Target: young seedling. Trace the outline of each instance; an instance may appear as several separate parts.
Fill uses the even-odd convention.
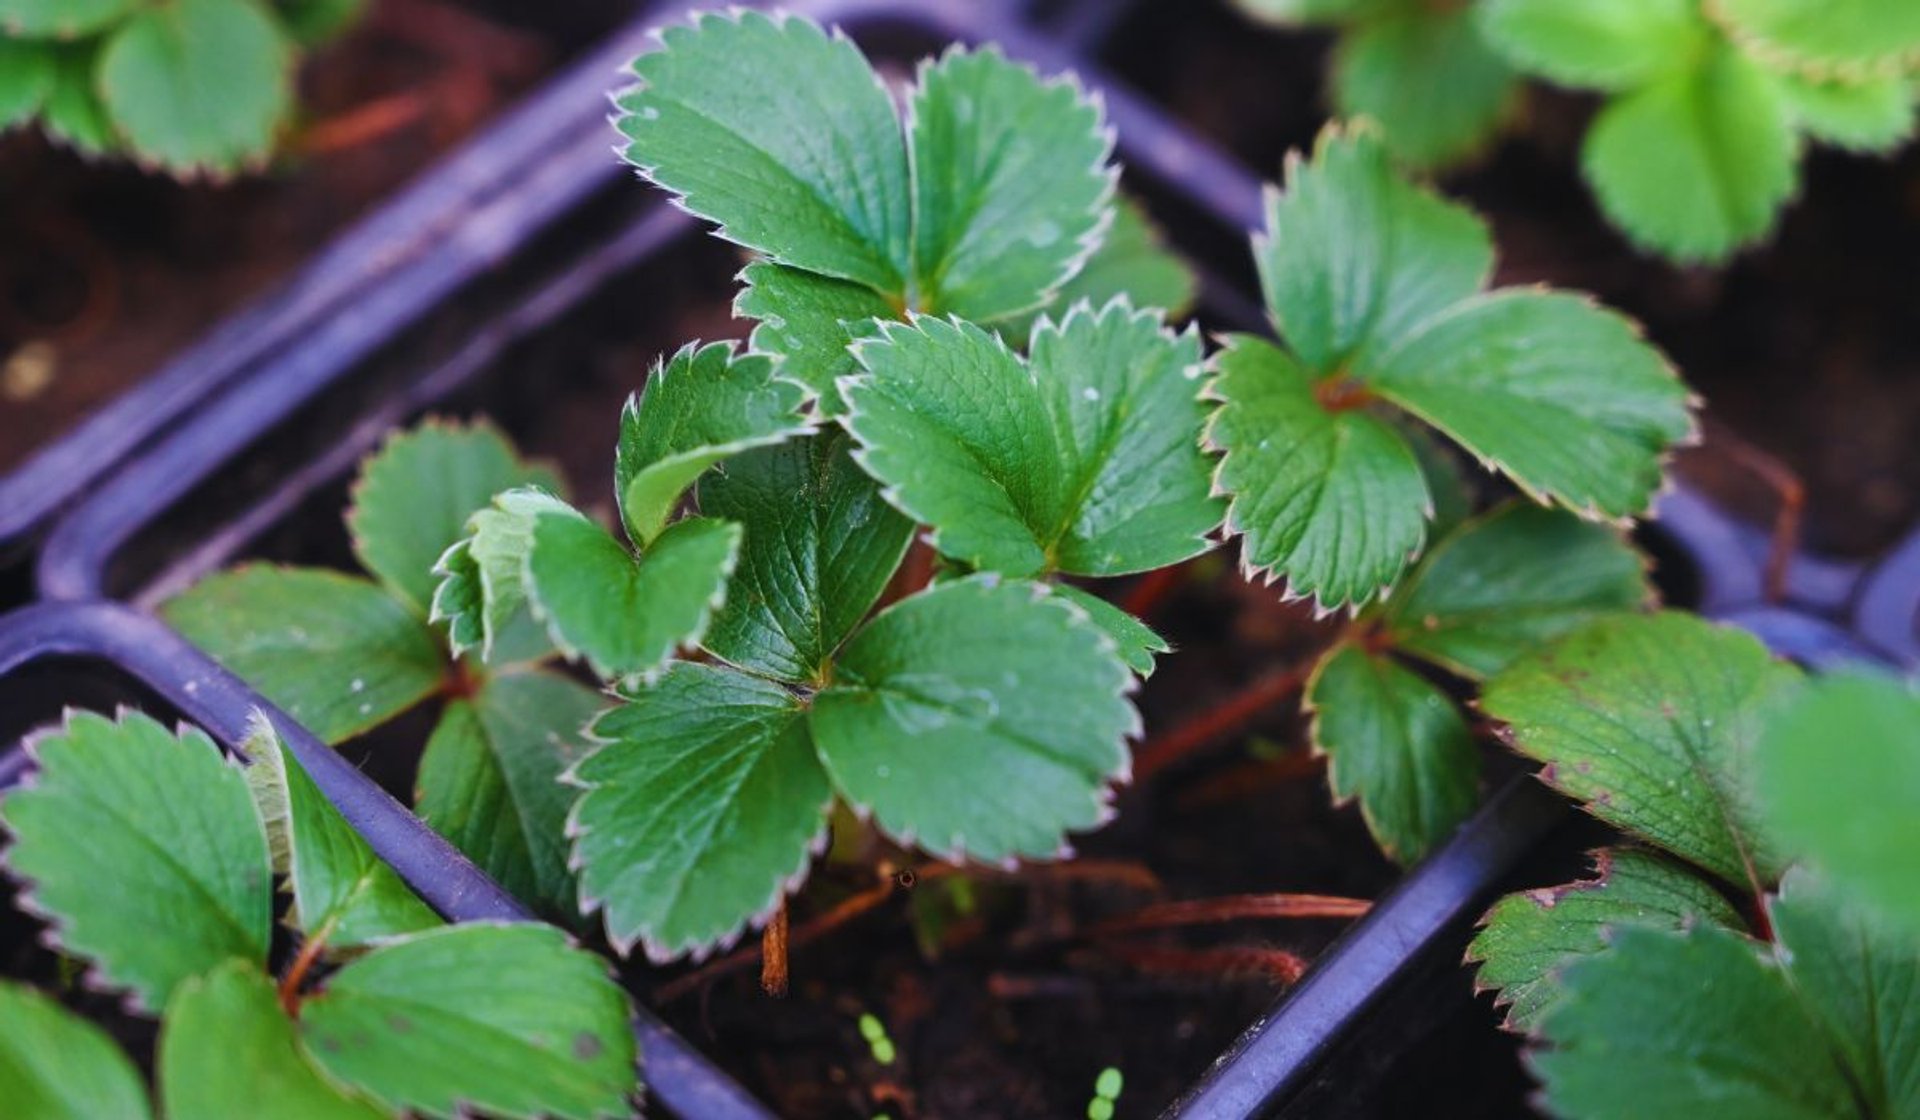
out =
[[[1920,1032],[1920,942],[1861,906],[1866,898],[1911,907],[1914,881],[1896,873],[1904,856],[1889,852],[1878,866],[1861,863],[1846,838],[1855,817],[1911,832],[1912,750],[1895,764],[1893,784],[1873,790],[1874,769],[1833,753],[1836,726],[1822,718],[1859,703],[1863,724],[1897,735],[1889,754],[1912,746],[1913,693],[1892,682],[1838,681],[1806,686],[1797,670],[1773,660],[1752,638],[1678,613],[1601,620],[1513,663],[1486,685],[1482,706],[1506,724],[1515,749],[1546,764],[1540,776],[1625,833],[1629,843],[1597,852],[1593,879],[1509,896],[1493,908],[1468,954],[1508,1010],[1508,1025],[1533,1037],[1528,1061],[1545,1084],[1545,1103],[1555,1114],[1582,1118],[1698,1115],[1895,1117],[1920,1108]],[[1863,794],[1859,804],[1799,790],[1836,781]],[[1855,898],[1803,860],[1810,856],[1864,888]],[[1817,749],[1819,774],[1800,769]]]
[[[1582,166],[1606,213],[1636,244],[1683,262],[1716,262],[1767,236],[1796,186],[1803,143],[1809,139],[1869,153],[1891,151],[1914,133],[1920,16],[1902,0],[1849,0],[1837,4],[1792,0],[1480,0],[1477,15],[1485,38],[1518,68],[1558,84],[1601,92],[1608,100],[1585,137]]]
[[[161,1112],[172,1119],[269,1114],[338,1118],[494,1116],[625,1117],[637,1087],[629,1002],[600,959],[574,948],[557,929],[535,924],[442,925],[339,817],[262,719],[245,746],[254,763],[243,772],[197,729],[172,734],[146,716],[73,714],[62,729],[33,743],[36,776],[0,801],[0,819],[12,837],[5,864],[22,880],[26,905],[46,918],[53,947],[88,962],[90,985],[124,993],[130,1010],[162,1018],[156,1062]],[[101,1031],[20,984],[0,987],[0,1095],[14,1114],[60,1119],[152,1116],[139,1075]],[[303,940],[278,982],[267,970],[277,876],[292,898],[287,920]]]
[[[498,619],[490,663],[448,657],[440,631],[427,617],[436,582],[430,568],[462,532],[470,512],[504,488],[532,484],[559,493],[561,481],[547,469],[526,463],[494,428],[431,421],[393,437],[361,467],[346,520],[355,554],[372,578],[319,569],[252,564],[212,576],[162,606],[163,617],[319,737],[334,744],[365,733],[436,697],[444,701],[418,770],[416,807],[423,817],[518,898],[551,918],[568,919],[576,913],[563,831],[568,797],[557,776],[578,757],[579,730],[603,703],[597,692],[539,664],[552,656],[552,646],[524,611]]]
[[[1435,3],[1430,0],[1237,0],[1240,8],[1258,20],[1287,28],[1331,28],[1337,32],[1328,78],[1329,97],[1338,116],[1371,118],[1381,126],[1385,144],[1398,161],[1415,168],[1441,168],[1473,157],[1491,141],[1518,101],[1519,82],[1510,65],[1485,42],[1469,3]]]
[[[264,163],[292,107],[292,74],[298,50],[333,36],[356,16],[361,0],[174,0],[150,5],[133,0],[0,0],[0,131],[37,120],[48,134],[89,155],[118,154],[181,177],[221,177]]]

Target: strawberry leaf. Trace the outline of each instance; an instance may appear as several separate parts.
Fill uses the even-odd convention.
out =
[[[485,663],[505,663],[531,659],[551,648],[541,627],[533,624],[527,602],[526,571],[536,519],[543,513],[573,515],[571,506],[538,488],[519,488],[494,495],[492,504],[473,512],[466,524],[467,535],[449,546],[432,570],[440,581],[433,594],[429,621],[447,624],[447,641],[454,657],[476,648]]]
[[[734,310],[738,316],[756,320],[750,345],[754,351],[781,356],[780,375],[801,382],[819,398],[823,411],[831,415],[842,411],[836,380],[859,370],[848,344],[871,331],[874,321],[895,318],[898,312],[880,293],[859,284],[759,259],[741,273],[745,285],[736,299]]]
[[[1342,116],[1371,118],[1381,124],[1383,143],[1398,160],[1415,167],[1441,167],[1473,154],[1490,139],[1518,93],[1517,80],[1505,61],[1482,40],[1470,7],[1425,9],[1415,6],[1410,10],[1359,24],[1341,38],[1335,54],[1332,75],[1333,100]]]
[[[106,1116],[123,1120],[146,1120],[151,1116],[146,1089],[135,1067],[104,1030],[34,989],[15,982],[0,982],[0,1100],[6,1100],[10,1115],[37,1120],[97,1120]]]
[[[1917,92],[1914,79],[1904,74],[1850,81],[1818,80],[1794,73],[1777,76],[1787,113],[1797,128],[1821,141],[1857,151],[1880,152],[1892,150],[1915,132]]]
[[[1139,205],[1122,197],[1113,208],[1113,221],[1099,247],[1076,274],[1058,289],[1048,306],[1056,311],[1055,318],[1084,301],[1094,308],[1104,308],[1117,297],[1125,296],[1136,307],[1162,309],[1169,320],[1181,319],[1191,307],[1197,295],[1197,279],[1185,262],[1165,245],[1160,234]],[[1003,335],[1023,349],[1042,313],[1038,311],[1008,322],[1001,328]]]
[[[1157,655],[1171,652],[1172,646],[1147,624],[1122,608],[1081,588],[1068,584],[1054,584],[1052,590],[1086,612],[1088,618],[1114,641],[1118,653],[1131,671],[1143,678],[1151,676]]]
[[[27,38],[48,38],[71,39],[99,31],[123,20],[140,8],[139,0],[0,0],[0,24],[8,33]]]
[[[1799,68],[1816,77],[1851,77],[1884,76],[1920,65],[1920,9],[1902,0],[1716,0],[1713,11],[1729,25],[1736,39],[1765,58]]]
[[[1686,70],[1707,43],[1710,30],[1696,0],[1482,0],[1473,11],[1487,40],[1505,56],[1528,71],[1564,85],[1610,91],[1629,91],[1663,76]]]
[[[100,58],[99,91],[129,147],[139,157],[179,174],[225,174],[264,160],[291,107],[292,48],[274,19],[252,0],[173,0],[161,5],[140,5],[110,37]]]
[[[58,52],[43,43],[25,39],[13,39],[0,32],[0,132],[27,121],[38,112],[52,91],[57,80]]]
[[[103,39],[96,38],[57,45],[54,49],[56,60],[54,81],[41,109],[41,122],[48,135],[86,157],[102,155],[118,148],[120,139],[100,92],[97,77]]]

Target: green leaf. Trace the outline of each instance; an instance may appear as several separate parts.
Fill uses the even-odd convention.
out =
[[[104,1030],[41,993],[20,983],[0,980],[0,1100],[5,1100],[12,1115],[33,1120],[97,1120],[106,1116],[122,1120],[146,1120],[151,1114],[144,1085],[134,1066]]]
[[[883,592],[911,541],[915,525],[882,500],[879,486],[852,462],[847,438],[837,431],[743,454],[701,482],[698,499],[705,514],[739,523],[745,531],[740,560],[728,585],[725,605],[713,620],[703,644],[711,653],[746,670],[793,682],[822,683],[826,663]]]
[[[10,39],[0,32],[0,132],[25,122],[36,114],[51,93],[57,80],[58,52],[41,43],[23,39]]]
[[[1107,786],[1127,774],[1126,737],[1137,732],[1139,718],[1126,698],[1134,680],[1105,633],[1041,584],[977,576],[937,585],[884,611],[853,639],[836,662],[836,685],[816,696],[811,721],[815,742],[837,788],[859,811],[872,813],[887,835],[945,857],[1003,861],[1019,856],[1050,858],[1066,851],[1065,832],[1094,827],[1109,815]]]
[[[979,50],[949,49],[936,63],[923,68],[908,112],[915,223],[915,307],[983,323],[1044,305],[1098,245],[1108,213],[1115,173],[1107,164],[1113,141],[1096,104],[1068,77],[1045,81],[991,47]]]
[[[1757,750],[1758,784],[1768,824],[1794,854],[1809,857],[1837,885],[1875,913],[1910,930],[1920,930],[1920,786],[1920,695],[1903,682],[1869,676],[1837,675],[1810,683],[1768,726]]]
[[[757,321],[750,342],[753,351],[780,357],[780,375],[802,383],[820,399],[822,411],[832,416],[842,411],[836,380],[859,371],[848,344],[871,331],[875,320],[897,318],[897,311],[883,296],[862,285],[762,260],[750,263],[740,276],[745,283],[733,306],[736,316]]]
[[[1752,785],[1754,744],[1776,710],[1801,683],[1798,669],[1773,659],[1755,638],[1681,613],[1621,616],[1595,622],[1512,664],[1486,684],[1480,705],[1491,716],[1508,724],[1512,746],[1547,765],[1540,775],[1548,784],[1581,801],[1591,813],[1738,884],[1762,887],[1779,872],[1778,848],[1763,829]]]
[[[1113,209],[1114,219],[1099,247],[1080,271],[1059,288],[1051,306],[1067,310],[1084,301],[1096,308],[1106,307],[1115,297],[1126,296],[1135,307],[1162,309],[1170,320],[1182,317],[1191,307],[1197,295],[1198,280],[1182,258],[1165,246],[1161,234],[1138,204],[1122,197]],[[1019,334],[1023,337],[1031,333],[1031,325]]]
[[[449,647],[456,658],[475,648],[486,663],[502,663],[539,656],[547,647],[539,627],[533,625],[527,601],[526,572],[535,522],[543,514],[578,516],[564,501],[539,488],[519,488],[495,495],[491,505],[474,512],[466,523],[467,536],[449,546],[432,571],[441,580],[433,595],[429,621],[446,623]]]
[[[1324,608],[1363,604],[1395,581],[1423,542],[1431,500],[1419,461],[1391,425],[1359,408],[1329,412],[1316,399],[1310,376],[1289,354],[1253,336],[1234,336],[1216,359],[1218,375],[1211,390],[1223,401],[1208,430],[1208,442],[1223,453],[1217,484],[1233,497],[1226,519],[1229,534],[1242,534],[1242,561],[1249,571],[1267,570],[1270,578],[1285,578],[1289,596],[1313,596]]]
[[[166,1120],[212,1120],[260,1114],[263,1107],[282,1120],[373,1120],[390,1114],[366,1101],[345,1095],[310,1065],[299,1049],[294,1025],[281,1009],[273,981],[255,965],[234,961],[179,985],[168,1005],[158,1051],[159,1078]]]
[[[1236,5],[1250,17],[1284,26],[1311,24],[1355,22],[1391,12],[1401,5],[1402,0],[1235,0]]]
[[[1474,679],[1496,673],[1525,652],[1601,615],[1638,609],[1652,601],[1644,560],[1616,529],[1580,520],[1569,514],[1515,501],[1464,525],[1436,544],[1386,606],[1382,623],[1394,647]]]
[[[698,14],[691,26],[673,26],[660,33],[661,48],[642,55],[632,65],[640,84],[619,95],[617,125],[630,141],[623,155],[652,181],[682,197],[686,209],[721,226],[720,234],[786,265],[860,283],[882,293],[902,292],[910,269],[910,194],[905,140],[888,93],[854,45],[841,34],[830,36],[805,18],[737,11]]]
[[[1701,924],[1683,933],[1627,926],[1615,930],[1611,949],[1576,963],[1566,971],[1563,996],[1539,1026],[1550,1046],[1530,1053],[1532,1067],[1545,1083],[1544,1104],[1552,1114],[1592,1120],[1643,1120],[1650,1117],[1739,1117],[1745,1120],[1812,1120],[1859,1115],[1841,1069],[1777,966],[1749,938],[1714,925]]]
[[[1082,588],[1063,583],[1051,585],[1054,592],[1085,611],[1089,619],[1113,640],[1119,655],[1131,671],[1143,678],[1151,676],[1155,666],[1155,656],[1173,651],[1172,646],[1146,623],[1120,607]]]
[[[1317,665],[1307,691],[1314,748],[1330,758],[1329,781],[1338,801],[1358,799],[1369,830],[1386,854],[1405,865],[1417,861],[1449,835],[1477,804],[1480,761],[1470,730],[1454,702],[1432,683],[1385,657],[1344,642]]]
[[[1683,262],[1716,262],[1770,232],[1782,205],[1795,188],[1798,150],[1786,105],[1775,80],[1747,57],[1724,43],[1707,53],[1701,62],[1613,100],[1598,116],[1584,138],[1582,168],[1609,217],[1636,244]]]
[[[516,487],[533,486],[564,496],[564,482],[549,469],[524,463],[504,436],[484,420],[468,426],[431,419],[417,428],[394,435],[361,468],[346,518],[356,557],[389,591],[423,615],[431,603],[436,583],[433,568],[446,550],[465,535],[465,524],[474,511],[487,506],[496,494]]]
[[[272,18],[251,0],[171,0],[163,5],[142,6],[110,38],[101,57],[99,76],[102,96],[130,147],[141,157],[179,174],[224,173],[264,161],[291,106],[291,47]]]
[[[446,677],[447,665],[431,629],[373,582],[327,570],[248,565],[212,575],[163,605],[161,613],[167,622],[323,740],[336,744],[389,720],[434,693]]]
[[[801,384],[777,378],[775,362],[763,355],[734,356],[731,342],[682,347],[668,362],[656,365],[642,393],[629,399],[623,412],[616,464],[616,485],[629,538],[642,549],[653,542],[668,522],[685,491],[710,467],[739,452],[780,442],[811,429],[798,412],[807,395]]]
[[[278,0],[277,11],[283,25],[294,42],[303,46],[317,46],[337,37],[361,16],[368,0]]]
[[[1110,576],[1160,567],[1207,550],[1206,536],[1220,521],[1220,504],[1210,496],[1210,463],[1199,446],[1206,411],[1198,396],[1201,361],[1198,334],[1171,335],[1155,312],[1136,312],[1122,300],[1097,312],[1079,306],[1057,327],[1044,319],[1033,336],[1030,361],[1024,362],[997,337],[969,323],[918,317],[913,325],[883,324],[882,335],[855,348],[866,375],[843,382],[859,463],[888,487],[888,501],[934,529],[934,546],[950,557],[1015,576],[1057,571]]]
[[[603,528],[573,510],[538,513],[533,522],[532,545],[526,561],[526,584],[535,617],[546,625],[553,643],[572,659],[584,658],[601,677],[646,676],[659,671],[674,650],[699,642],[724,598],[727,582],[735,566],[742,535],[740,526],[710,518],[690,518],[666,528],[638,560]]]
[[[29,906],[48,917],[61,950],[89,959],[105,985],[131,990],[136,1006],[157,1012],[178,983],[234,957],[265,965],[271,922],[272,883],[267,843],[242,774],[203,733],[187,728],[177,737],[146,716],[126,711],[117,722],[89,713],[71,712],[63,729],[33,744],[38,775],[0,801],[0,818],[14,837],[5,859],[12,872],[29,881]]]
[[[577,914],[573,876],[568,867],[565,821],[574,793],[559,783],[560,774],[582,754],[582,730],[605,703],[600,693],[556,674],[533,671],[494,674],[472,698],[449,703],[420,758],[415,811],[512,894],[538,911],[559,918]]]
[[[1901,74],[1852,82],[1812,79],[1796,74],[1777,75],[1787,112],[1795,126],[1816,139],[1857,151],[1882,152],[1895,148],[1914,133],[1916,125],[1916,89],[1913,79]]]
[[[100,93],[97,75],[102,40],[93,39],[57,48],[54,82],[41,109],[42,124],[49,135],[87,156],[101,155],[119,148],[119,135]]]
[[[1642,513],[1661,481],[1663,453],[1692,431],[1688,391],[1657,350],[1643,341],[1632,322],[1575,294],[1509,289],[1470,299],[1431,319],[1366,373],[1366,386],[1440,429],[1540,500],[1553,500],[1581,514],[1620,518]]]
[[[1814,77],[1846,77],[1883,76],[1920,66],[1920,9],[1905,0],[1716,0],[1714,10],[1744,45],[1770,60],[1801,68]]]
[[[1740,930],[1745,925],[1723,895],[1686,868],[1660,855],[1639,848],[1615,847],[1594,851],[1594,877],[1551,887],[1508,894],[1487,913],[1465,959],[1479,964],[1475,987],[1496,990],[1496,1005],[1506,1007],[1505,1027],[1530,1033],[1560,999],[1562,972],[1573,962],[1604,951],[1611,931],[1628,925],[1679,931],[1705,923]]]
[[[441,921],[368,846],[335,809],[297,761],[285,749],[270,722],[256,712],[243,752],[252,761],[245,773],[256,809],[266,827],[276,872],[290,878],[294,904],[288,919],[310,937],[319,937],[335,949],[353,948],[391,936],[436,927]]]
[[[1440,167],[1473,155],[1490,140],[1518,94],[1518,82],[1506,62],[1483,41],[1469,7],[1452,10],[1414,10],[1361,24],[1338,41],[1331,78],[1333,99],[1341,116],[1370,117],[1381,125],[1384,144],[1397,159],[1416,167]]]
[[[25,38],[49,38],[70,39],[101,30],[126,18],[140,8],[139,0],[0,0],[0,24],[8,33]]]
[[[341,968],[302,1007],[299,1024],[306,1053],[325,1073],[392,1108],[442,1118],[479,1113],[501,1117],[625,1117],[631,1113],[629,1098],[636,1090],[635,1041],[628,1025],[630,1003],[598,957],[570,946],[560,930],[537,924],[468,923],[417,934],[381,947]]]
[[[1394,173],[1381,139],[1370,130],[1330,127],[1320,134],[1311,161],[1288,158],[1284,190],[1268,192],[1265,235],[1255,237],[1254,250],[1268,304],[1286,344],[1312,377],[1336,375],[1407,335],[1424,320],[1480,290],[1490,275],[1494,251],[1487,230],[1472,213],[1408,183]]]
[[[1479,0],[1474,10],[1486,40],[1518,67],[1562,85],[1611,91],[1629,91],[1666,75],[1676,74],[1691,68],[1709,43],[1710,27],[1701,15],[1699,0]]]
[[[599,745],[569,775],[585,788],[570,821],[584,910],[603,909],[609,939],[625,953],[638,940],[657,961],[732,943],[747,923],[763,921],[806,870],[811,853],[822,847],[831,792],[809,737],[804,708],[781,686],[723,667],[681,662],[597,720],[590,732]]]

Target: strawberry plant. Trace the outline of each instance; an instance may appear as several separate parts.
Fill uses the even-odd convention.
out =
[[[360,0],[172,0],[154,5],[128,0],[0,0],[0,130],[35,120],[51,136],[88,155],[121,155],[179,176],[223,176],[264,163],[292,108],[292,71],[298,49],[333,36],[355,16]]]
[[[161,1112],[175,1120],[253,1114],[328,1117],[468,1116],[593,1118],[629,1115],[637,1082],[628,1000],[599,959],[572,946],[557,929],[533,924],[443,925],[339,817],[261,719],[244,747],[253,764],[237,768],[197,729],[172,734],[146,716],[73,713],[64,727],[33,744],[38,774],[0,801],[0,817],[11,837],[5,864],[23,883],[29,907],[45,917],[52,946],[86,964],[88,985],[123,994],[131,1011],[162,1018],[155,1062]],[[138,1072],[102,1031],[33,989],[10,981],[0,991],[0,1093],[16,1115],[55,1118],[152,1116]],[[300,944],[277,978],[269,972],[277,877],[291,900],[285,918]]]

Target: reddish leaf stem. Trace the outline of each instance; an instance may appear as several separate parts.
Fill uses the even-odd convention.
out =
[[[1199,749],[1240,730],[1268,708],[1301,689],[1310,670],[1303,665],[1264,675],[1218,704],[1162,735],[1149,740],[1135,753],[1134,777],[1141,781],[1161,772]]]
[[[789,989],[789,911],[784,899],[763,932],[761,946],[762,953],[761,986],[764,993],[773,998],[785,998]]]
[[[1258,919],[1356,918],[1366,913],[1371,905],[1367,900],[1336,896],[1288,893],[1234,895],[1158,903],[1100,922],[1088,931],[1090,936],[1101,937],[1121,933]]]

